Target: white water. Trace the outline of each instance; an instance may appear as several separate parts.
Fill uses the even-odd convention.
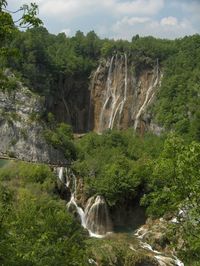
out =
[[[101,110],[99,124],[99,131],[101,132],[105,129],[110,128],[108,129],[113,129],[114,125],[116,121],[116,117],[118,117],[118,128],[120,123],[120,122],[124,105],[127,99],[127,91],[128,75],[127,56],[126,54],[122,55],[120,59],[119,60],[118,55],[113,56],[110,61],[110,64],[107,78],[106,87],[106,93],[104,99],[104,103]],[[120,82],[119,75],[123,74],[124,71],[124,84],[122,87]],[[124,70],[123,69],[123,64],[125,65]]]
[[[169,256],[167,256],[158,251],[153,249],[152,246],[147,243],[143,241],[144,236],[148,233],[148,230],[146,228],[142,227],[136,231],[134,235],[140,240],[140,243],[141,247],[153,253],[155,258],[156,258],[160,266],[184,266],[184,263],[179,260],[176,256],[172,255],[171,257]]]
[[[63,183],[64,183],[67,188],[72,190],[71,195],[70,201],[66,204],[68,209],[72,206],[74,206],[80,218],[81,224],[82,226],[88,230],[90,236],[92,237],[101,238],[105,237],[105,235],[109,234],[111,230],[110,221],[109,215],[106,203],[103,197],[101,196],[92,197],[88,199],[86,206],[85,211],[77,204],[76,199],[77,185],[77,181],[75,175],[68,169],[63,167],[59,167],[57,172],[59,180]],[[66,178],[65,179],[64,174],[66,174]]]
[[[123,91],[125,91],[123,100],[122,101],[120,104],[119,118],[118,122],[118,126],[119,126],[121,118],[122,110],[123,112],[124,105],[127,99],[127,93],[128,77],[128,67],[127,60],[127,56],[126,54],[124,55],[125,59],[125,77],[124,81],[125,85],[123,86],[125,86],[125,90]]]
[[[139,109],[136,115],[134,126],[135,131],[136,130],[138,126],[139,120],[141,116],[141,115],[146,109],[149,104],[152,100],[155,94],[155,89],[159,82],[159,76],[158,65],[155,71],[154,69],[154,71],[150,85],[146,93],[145,99],[142,105]]]
[[[105,101],[102,108],[100,115],[100,131],[104,130],[103,129],[103,121],[105,109],[110,98],[112,94],[111,93],[111,86],[112,82],[111,77],[113,65],[114,56],[112,56],[110,63],[108,74],[106,85],[106,94]]]
[[[61,182],[63,182],[63,177],[64,167],[60,167],[58,173],[59,171],[58,175]]]

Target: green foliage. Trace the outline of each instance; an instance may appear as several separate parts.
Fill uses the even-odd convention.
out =
[[[9,59],[14,57],[18,55],[18,51],[16,47],[12,47],[10,44],[14,37],[17,32],[18,32],[17,27],[25,27],[38,26],[42,24],[42,22],[37,16],[37,5],[33,3],[29,4],[31,6],[25,5],[15,12],[23,12],[21,16],[21,18],[16,21],[13,21],[13,19],[9,12],[6,8],[7,8],[7,1],[1,0],[0,3],[0,89],[3,90],[7,89],[8,90],[14,89],[17,87],[16,84],[15,78],[9,77],[8,77],[4,74],[3,67],[5,67]]]
[[[102,266],[113,266],[117,265],[118,266],[130,266],[147,265],[156,266],[157,264],[156,260],[149,255],[144,251],[141,252],[137,241],[133,238],[127,237],[127,236],[119,234],[109,238],[99,240],[95,239],[91,239],[87,240],[87,248],[88,258],[92,258],[96,261]],[[137,251],[131,250],[130,247],[134,247]]]
[[[144,140],[134,135],[132,130],[122,132],[116,131],[108,131],[100,136],[94,133],[90,133],[77,142],[78,160],[74,163],[73,167],[78,174],[84,177],[86,183],[85,187],[86,193],[90,195],[99,194],[104,195],[110,205],[114,205],[132,200],[140,195],[141,189],[146,187],[145,180],[149,173],[148,161],[157,156],[162,146],[162,140],[159,139],[150,135],[145,136]],[[157,139],[157,142],[152,139]]]
[[[40,164],[35,164],[23,162],[14,162],[14,161],[10,163],[7,163],[4,167],[0,168],[0,180],[4,180],[5,181],[11,179],[20,177],[22,179],[26,182],[44,183],[46,179],[52,179],[53,181],[54,176],[52,172],[48,166]]]
[[[11,91],[17,88],[18,87],[18,83],[16,78],[13,76],[7,76],[5,75],[5,71],[0,69],[0,90],[5,91]]]
[[[70,160],[74,160],[76,157],[76,150],[73,141],[73,134],[71,126],[64,123],[61,123],[56,126],[56,127],[51,129],[47,129],[44,133],[45,138],[53,147],[62,151],[67,159]],[[51,115],[49,115],[50,122],[50,126],[52,126],[54,124],[52,120],[53,119]]]
[[[161,88],[157,96],[157,100],[153,109],[153,113],[159,123],[163,124],[168,129],[173,129],[180,134],[191,138],[192,139],[200,140],[199,127],[199,107],[200,103],[199,92],[200,91],[198,70],[200,67],[200,50],[199,46],[200,42],[200,35],[195,35],[190,37],[186,37],[181,40],[176,40],[173,45],[176,47],[177,52],[166,59],[164,70],[164,75]]]
[[[200,241],[199,237],[200,229],[200,224],[199,220],[200,214],[200,206],[199,202],[200,194],[199,188],[200,184],[200,143],[194,142],[187,144],[180,138],[172,134],[168,138],[165,142],[164,149],[160,156],[151,164],[152,174],[148,180],[148,184],[150,191],[150,193],[144,196],[141,203],[148,205],[148,213],[155,216],[161,216],[169,212],[174,213],[174,215],[178,215],[179,209],[183,210],[184,214],[183,218],[178,216],[179,222],[176,229],[183,238],[184,240],[184,246],[181,253],[185,260],[190,264],[187,265],[195,265],[195,262],[199,262],[200,246]],[[174,239],[175,243],[178,239]]]
[[[0,171],[1,184],[0,189],[0,212],[1,216],[0,225],[0,265],[78,265],[86,265],[85,246],[84,242],[85,238],[82,228],[66,211],[65,203],[58,199],[53,193],[54,184],[53,175],[48,166],[40,165],[34,165],[27,163],[20,163],[14,162],[1,168]],[[50,181],[51,186],[47,185]]]

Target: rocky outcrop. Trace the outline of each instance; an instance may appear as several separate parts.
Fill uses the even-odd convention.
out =
[[[46,142],[43,136],[43,132],[45,128],[45,126],[40,119],[45,110],[44,107],[44,99],[41,97],[32,93],[31,91],[24,87],[19,83],[16,84],[16,89],[12,91],[0,91],[0,157],[11,157],[27,161],[45,163],[60,165],[68,163],[67,162],[62,153],[61,153]]]
[[[159,263],[159,265],[166,266],[184,266],[184,263],[179,260],[176,256],[177,252],[177,250],[181,250],[181,244],[182,240],[180,235],[178,236],[179,240],[178,246],[173,248],[172,247],[170,238],[172,237],[170,230],[171,226],[173,222],[173,219],[166,219],[162,218],[154,220],[149,218],[144,225],[137,230],[135,234],[135,235],[140,241],[140,245],[142,249],[146,250],[150,254],[156,258]]]

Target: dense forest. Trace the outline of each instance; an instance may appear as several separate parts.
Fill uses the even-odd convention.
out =
[[[84,34],[79,30],[73,37],[67,37],[64,33],[50,34],[43,26],[21,31],[15,28],[9,16],[0,9],[0,21],[7,21],[15,29],[11,31],[0,24],[0,91],[9,92],[17,89],[19,81],[33,92],[47,99],[51,97],[56,98],[67,83],[71,88],[82,89],[89,86],[91,75],[96,69],[100,61],[115,54],[127,54],[129,61],[135,62],[133,71],[137,73],[147,66],[151,67],[158,61],[163,73],[161,86],[154,102],[150,109],[155,121],[165,129],[159,137],[148,132],[142,136],[131,128],[126,130],[107,130],[100,135],[90,131],[81,138],[74,138],[71,126],[57,120],[47,107],[45,114],[39,114],[42,123],[46,122],[45,139],[56,149],[61,150],[67,159],[74,174],[80,178],[84,184],[82,192],[86,198],[96,195],[104,195],[110,211],[136,202],[144,209],[148,218],[176,217],[177,222],[169,225],[166,243],[175,251],[186,266],[200,266],[200,142],[200,35],[195,35],[174,40],[157,39],[153,37],[133,36],[132,41],[100,39],[94,31]],[[88,258],[94,255],[94,246],[98,252],[101,241],[106,245],[112,244],[113,249],[116,249],[117,259],[112,261],[112,255],[101,254],[101,265],[120,265],[124,266],[140,265],[141,257],[132,257],[122,245],[118,248],[112,239],[98,240],[89,238],[87,232],[66,208],[66,201],[60,198],[56,183],[56,177],[52,166],[22,162],[0,160],[0,265],[88,265]],[[8,69],[15,75],[6,75]],[[185,214],[180,216],[180,211]]]

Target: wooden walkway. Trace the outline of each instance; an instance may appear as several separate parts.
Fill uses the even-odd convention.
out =
[[[25,162],[33,164],[42,164],[47,165],[51,167],[62,167],[66,166],[65,167],[70,165],[70,163],[64,164],[52,164],[43,162],[35,161],[30,161],[23,159],[16,158],[7,156],[8,155],[0,155],[0,160],[5,160],[14,161]]]

